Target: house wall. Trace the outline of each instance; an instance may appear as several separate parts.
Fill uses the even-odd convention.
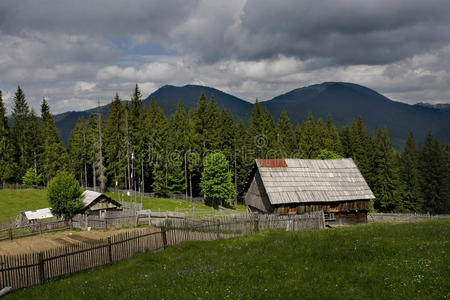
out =
[[[257,171],[254,176],[251,183],[249,188],[245,196],[245,204],[252,208],[256,208],[259,212],[269,213],[273,212],[273,208],[269,201],[268,196],[265,190],[259,171]]]
[[[355,201],[324,202],[304,203],[295,203],[280,205],[276,205],[274,210],[275,214],[301,214],[316,211],[322,211],[330,213],[333,213],[337,223],[342,224],[367,223],[367,213],[370,209],[370,200],[357,200]]]

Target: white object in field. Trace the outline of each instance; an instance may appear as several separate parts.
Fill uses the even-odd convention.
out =
[[[42,208],[44,209],[40,209],[33,211],[25,211],[24,213],[28,220],[44,219],[49,218],[55,217],[51,212],[50,208]]]
[[[1,297],[7,294],[12,291],[12,287],[4,287],[4,288],[0,290],[0,297]]]
[[[127,191],[127,196],[130,196],[130,191]]]
[[[87,227],[87,230],[90,231],[91,229],[91,227]]]

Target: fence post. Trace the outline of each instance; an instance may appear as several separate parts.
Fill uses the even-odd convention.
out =
[[[8,230],[8,236],[10,240],[13,240],[12,228],[10,227]]]
[[[40,283],[43,284],[45,283],[45,275],[44,264],[43,253],[41,252],[39,252],[38,263],[39,269]]]
[[[217,226],[216,224],[217,228],[217,240],[220,240],[220,220],[217,220]]]
[[[39,233],[40,234],[42,234],[41,224],[39,221],[38,223],[39,227],[38,225]]]
[[[112,264],[112,248],[111,237],[109,237],[107,238],[108,244],[108,252],[109,260],[109,264]]]
[[[163,242],[163,246],[165,250],[167,247],[167,242],[166,227],[164,226],[162,228],[161,226],[161,231]]]
[[[107,228],[107,220],[105,216],[104,223],[104,229],[106,232]]]
[[[254,217],[254,232],[258,232],[259,230],[259,217],[260,216],[256,215]]]

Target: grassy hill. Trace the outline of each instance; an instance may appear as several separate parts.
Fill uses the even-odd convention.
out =
[[[29,189],[15,190],[9,189],[0,190],[0,220],[14,218],[18,216],[21,211],[34,210],[49,207],[45,190]],[[211,208],[202,203],[195,203],[182,200],[159,198],[142,197],[143,209],[150,209],[154,211],[172,211],[187,212],[197,214],[202,214],[211,213]],[[237,205],[234,210],[226,211],[221,211],[220,214],[240,213],[245,212],[245,206],[241,205]],[[105,193],[114,200],[118,200],[117,193]],[[134,196],[125,196],[125,201],[135,201]],[[140,197],[136,197],[137,202],[141,201]],[[194,210],[191,209],[195,206]]]
[[[267,231],[247,237],[211,242],[186,242],[156,254],[145,254],[109,267],[82,273],[44,285],[17,291],[9,295],[5,299],[199,299],[354,299],[432,299],[450,297],[450,283],[449,279],[450,251],[450,219],[406,224],[377,224],[299,233],[275,231]]]

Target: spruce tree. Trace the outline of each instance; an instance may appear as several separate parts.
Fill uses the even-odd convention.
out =
[[[117,92],[110,106],[110,110],[105,122],[104,137],[104,142],[105,162],[107,166],[107,175],[109,183],[114,186],[117,181],[118,186],[124,188],[125,186],[126,160],[126,147],[124,111],[125,111]]]
[[[325,138],[323,143],[324,147],[324,149],[331,151],[339,155],[343,155],[344,153],[343,147],[341,141],[340,136],[335,124],[333,122],[331,116],[328,116],[326,121],[325,128]]]
[[[173,193],[180,193],[187,192],[187,156],[189,123],[185,109],[182,102],[179,102],[175,113],[170,117],[168,136],[168,145],[170,154],[169,156],[170,160],[169,165],[169,190]],[[180,187],[182,183],[184,187]]]
[[[358,117],[358,119],[352,123],[350,135],[352,154],[351,156],[354,160],[362,174],[365,179],[372,189],[374,185],[374,176],[375,172],[373,164],[375,162],[374,157],[374,152],[376,148],[374,144],[375,140],[371,138],[368,134],[365,126],[361,117]]]
[[[11,139],[14,145],[14,159],[17,163],[19,168],[20,178],[23,176],[28,168],[33,166],[33,150],[31,146],[32,144],[33,136],[31,135],[30,124],[31,113],[25,98],[25,94],[19,85],[14,97],[14,104],[12,112],[13,124],[11,131]]]
[[[252,142],[252,148],[255,154],[255,158],[270,158],[277,155],[276,150],[276,135],[275,124],[272,117],[268,111],[262,107],[257,100],[253,106],[252,115],[250,122],[249,132],[250,136],[250,142]]]
[[[424,211],[434,214],[444,213],[448,204],[449,195],[447,193],[447,188],[448,182],[446,182],[448,175],[446,172],[447,159],[444,154],[441,146],[437,139],[436,140],[429,131],[425,142],[419,154],[419,169],[421,188],[424,199]]]
[[[319,152],[320,148],[320,140],[318,134],[318,130],[313,117],[312,113],[310,112],[306,121],[304,121],[302,125],[300,130],[299,141],[300,152],[302,158],[309,159],[316,158]]]
[[[374,169],[375,175],[373,183],[373,191],[376,197],[374,208],[389,212],[395,211],[394,212],[402,211],[403,207],[397,192],[398,183],[398,170],[396,169],[395,156],[389,136],[388,129],[379,129],[376,140],[376,145],[374,161],[375,161],[375,167]]]
[[[403,151],[400,155],[399,159],[400,167],[400,179],[402,186],[402,200],[405,210],[412,212],[421,212],[423,203],[422,197],[420,189],[419,179],[418,172],[418,155],[414,138],[413,134],[410,132],[408,135]]]
[[[79,181],[82,186],[88,187],[88,175],[89,153],[89,147],[87,139],[88,130],[88,126],[86,121],[82,116],[77,122],[74,127],[69,138],[69,142],[68,146],[70,166],[71,173],[75,174]]]
[[[297,146],[294,131],[286,110],[283,109],[280,115],[277,125],[276,129],[277,139],[278,148],[280,152],[280,157],[288,158],[293,156],[293,154],[296,150]]]
[[[165,115],[161,108],[156,103],[152,98],[148,113],[148,117],[146,120],[146,129],[150,157],[150,166],[152,170],[152,186],[153,192],[157,193],[161,195],[167,193],[168,179],[168,163],[167,156],[168,146],[167,139],[169,126]]]
[[[348,126],[344,126],[339,133],[339,135],[342,147],[342,153],[343,157],[349,158],[353,156],[352,142],[351,131],[349,127]]]
[[[220,112],[216,104],[213,96],[211,96],[210,100],[207,105],[205,113],[205,148],[208,150],[218,150],[220,143]]]
[[[58,131],[50,111],[50,107],[44,97],[41,106],[41,115],[43,138],[43,149],[40,158],[44,184],[46,184],[55,176],[57,172],[66,168],[67,162],[66,150],[63,146],[58,134]]]

